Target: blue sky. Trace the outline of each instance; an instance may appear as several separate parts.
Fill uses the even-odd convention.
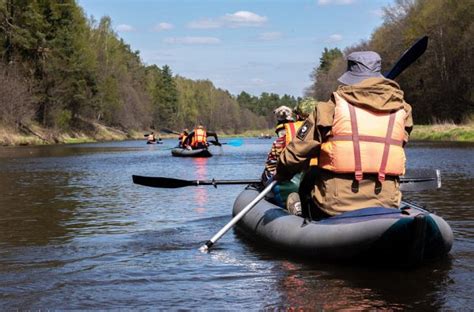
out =
[[[192,79],[210,79],[217,87],[225,89],[236,95],[242,91],[255,95],[259,95],[264,92],[302,96],[305,88],[312,84],[309,75],[314,67],[318,66],[321,53],[324,47],[341,49],[369,38],[374,29],[382,24],[382,7],[392,4],[392,0],[183,0],[78,0],[79,5],[83,8],[87,16],[93,16],[97,20],[106,15],[111,17],[115,31],[135,50],[139,50],[143,61],[148,65],[155,64],[159,66],[169,65],[174,73]]]

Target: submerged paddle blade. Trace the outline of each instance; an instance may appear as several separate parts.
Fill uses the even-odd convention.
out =
[[[192,181],[177,179],[161,177],[150,177],[144,176],[132,175],[133,183],[145,186],[153,187],[166,188],[176,188],[194,185]]]
[[[407,177],[407,175],[401,178],[400,190],[406,192],[417,192],[441,188],[441,173],[439,169],[435,170],[431,170],[415,169],[412,174],[417,171],[420,172],[420,171],[425,172],[425,176],[415,177]]]
[[[237,147],[241,146],[243,143],[243,139],[232,139],[227,142],[225,142],[229,145]]]

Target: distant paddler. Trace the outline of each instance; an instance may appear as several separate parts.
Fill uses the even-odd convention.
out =
[[[221,144],[219,143],[217,133],[208,131],[199,123],[194,129],[186,138],[183,142],[183,147],[190,149],[204,149],[208,147],[209,143],[207,139],[209,135],[210,136],[215,138],[215,141],[211,141],[212,144],[220,146]]]
[[[159,141],[161,141],[161,138],[158,139],[158,141],[157,140],[155,135],[154,132],[149,133],[151,134],[145,135],[147,138],[147,144],[153,144],[162,143],[160,142]]]

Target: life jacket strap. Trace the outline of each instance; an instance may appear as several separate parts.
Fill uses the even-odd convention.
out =
[[[358,129],[357,118],[354,106],[350,104],[348,105],[349,109],[351,122],[352,137],[354,153],[355,161],[355,178],[358,182],[359,181],[363,179],[363,175],[361,163],[360,144],[359,140],[360,140]]]
[[[378,180],[381,182],[385,181],[385,174],[388,158],[390,147],[390,142],[392,135],[394,127],[395,117],[395,112],[392,112],[389,118],[389,122],[385,139],[384,151],[383,152],[381,164],[378,175]]]

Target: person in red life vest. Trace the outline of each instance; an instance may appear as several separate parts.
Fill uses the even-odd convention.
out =
[[[271,181],[276,171],[277,160],[279,156],[288,143],[294,138],[299,128],[303,123],[301,119],[310,112],[303,112],[302,108],[298,107],[299,111],[297,116],[300,120],[295,121],[293,115],[296,110],[292,111],[288,106],[281,106],[273,111],[277,118],[277,124],[276,129],[277,139],[272,144],[271,150],[269,151],[261,179],[264,185]],[[295,175],[291,181],[278,183],[267,197],[268,200],[283,208],[287,208],[292,214],[299,214],[299,208],[292,205],[288,205],[287,201],[289,193],[298,192],[300,175]]]
[[[188,135],[188,129],[183,129],[183,131],[179,134],[178,141],[178,147],[180,147],[185,148],[184,143]]]
[[[217,134],[214,132],[207,131],[200,123],[186,138],[183,143],[184,146],[189,149],[200,149],[209,147],[209,142],[215,145],[219,146],[221,145],[218,140]],[[210,141],[208,142],[207,138],[211,136],[215,138],[215,141]]]
[[[352,52],[347,57],[348,69],[338,80],[343,84],[332,95],[330,101],[320,103],[300,128],[295,137],[281,153],[277,162],[275,179],[279,181],[289,180],[295,174],[307,169],[311,158],[318,157],[317,171],[311,192],[310,209],[304,210],[304,216],[319,219],[367,207],[398,207],[401,200],[399,176],[405,173],[405,159],[404,146],[408,140],[413,124],[411,106],[404,101],[403,92],[395,81],[384,78],[381,72],[381,58],[377,53],[370,51]]]

